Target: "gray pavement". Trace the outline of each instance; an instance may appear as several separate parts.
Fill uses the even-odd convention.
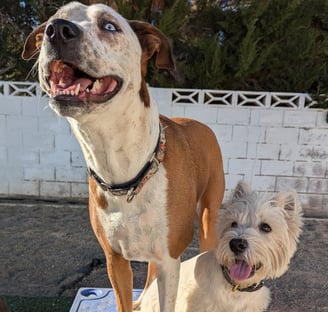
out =
[[[12,200],[0,199],[0,295],[19,296],[74,296],[80,287],[110,287],[106,272],[104,255],[93,234],[89,223],[87,203],[83,201],[76,203],[61,201]],[[306,218],[304,229],[296,256],[292,260],[289,271],[281,278],[267,283],[272,292],[272,302],[269,311],[281,312],[285,311],[328,312],[328,219],[320,219]],[[132,267],[135,273],[134,288],[142,288],[145,280],[146,272],[146,264],[134,262]],[[195,240],[183,256],[184,259],[197,254],[197,244]]]

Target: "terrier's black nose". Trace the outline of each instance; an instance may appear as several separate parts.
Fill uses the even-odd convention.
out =
[[[236,255],[239,254],[243,253],[248,247],[248,243],[247,240],[238,238],[234,238],[236,239],[232,239],[229,244],[230,248]]]
[[[77,25],[67,20],[63,19],[53,19],[47,26],[45,32],[46,36],[48,37],[51,42],[64,43],[78,39],[80,35],[80,31]]]

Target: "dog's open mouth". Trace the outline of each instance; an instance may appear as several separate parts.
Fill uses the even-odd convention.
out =
[[[243,281],[251,277],[255,274],[255,272],[261,268],[262,264],[260,263],[256,265],[252,266],[248,264],[243,260],[237,260],[234,264],[230,266],[229,271],[230,276],[232,280],[237,281]]]
[[[107,101],[115,95],[120,90],[122,83],[120,78],[113,76],[107,76],[100,78],[94,78],[83,72],[74,66],[66,63],[60,60],[55,60],[50,65],[50,78],[49,76],[50,89],[49,94],[56,99],[81,101],[85,104],[92,102],[101,103]]]

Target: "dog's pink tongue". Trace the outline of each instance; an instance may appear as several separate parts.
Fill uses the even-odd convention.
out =
[[[242,281],[248,278],[250,275],[252,271],[252,267],[248,265],[245,261],[240,260],[236,260],[238,261],[230,267],[230,276],[232,280],[238,281]]]

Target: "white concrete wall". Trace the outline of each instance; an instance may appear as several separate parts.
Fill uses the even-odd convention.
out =
[[[221,146],[224,160],[227,190],[232,189],[241,178],[251,183],[255,190],[269,192],[294,189],[300,194],[306,214],[313,216],[328,216],[328,125],[326,119],[327,111],[296,106],[287,108],[271,107],[266,100],[263,106],[253,106],[193,104],[186,100],[172,101],[172,89],[151,89],[151,93],[158,102],[161,113],[168,116],[185,116],[194,118],[208,124],[216,134]],[[65,119],[57,117],[47,105],[47,98],[42,95],[36,84],[25,84],[16,91],[17,83],[13,83],[8,88],[8,83],[0,82],[0,197],[22,196],[59,197],[65,198],[88,197],[86,166],[80,148],[72,134]]]

